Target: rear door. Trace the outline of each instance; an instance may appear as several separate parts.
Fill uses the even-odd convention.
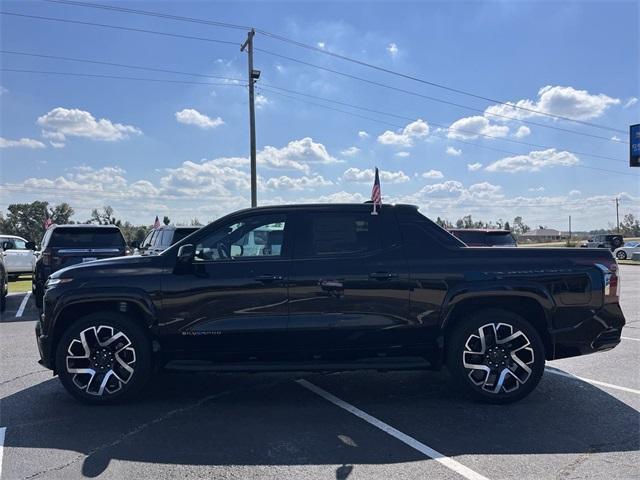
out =
[[[401,248],[398,229],[392,209],[383,209],[379,215],[372,215],[368,207],[359,206],[345,211],[316,210],[296,217],[296,241],[289,285],[289,336],[298,356],[304,359],[343,360],[400,353],[409,341],[409,308],[408,270]]]

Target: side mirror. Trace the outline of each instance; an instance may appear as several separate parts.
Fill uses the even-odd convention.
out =
[[[230,246],[230,253],[231,257],[239,257],[243,256],[244,251],[244,247],[241,245],[234,245],[236,244]]]
[[[37,248],[35,242],[27,242],[26,245],[26,249],[29,250],[36,250]]]
[[[195,248],[193,244],[186,244],[181,246],[180,246],[178,250],[177,257],[178,262],[188,262],[192,260],[194,256],[195,252]]]
[[[12,242],[6,241],[2,243],[2,249],[5,250],[5,251],[13,248],[13,246]]]

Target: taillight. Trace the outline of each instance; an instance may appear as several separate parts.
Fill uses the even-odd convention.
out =
[[[44,253],[44,251],[41,255],[43,265],[48,266],[52,265],[51,264],[51,254],[49,253]]]
[[[603,272],[604,292],[604,303],[617,303],[619,299],[619,288],[620,288],[617,263],[615,261],[605,264],[595,264]]]

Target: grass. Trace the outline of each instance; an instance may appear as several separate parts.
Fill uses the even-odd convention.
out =
[[[10,280],[8,285],[9,289],[9,293],[18,293],[27,292],[31,291],[32,286],[31,277],[30,275],[24,275],[15,280]]]
[[[628,260],[617,260],[618,264],[631,265],[640,265],[640,261],[636,261],[627,259]]]

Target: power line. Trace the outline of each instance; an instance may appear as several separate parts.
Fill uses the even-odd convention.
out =
[[[134,14],[174,20],[187,22],[232,29],[251,30],[250,26],[241,25],[190,17],[181,16],[159,12],[147,11],[117,6],[69,0],[44,0],[53,3],[64,4],[68,5],[93,8]]]
[[[347,111],[312,102],[296,97],[280,93],[271,89],[271,93],[284,97],[296,100],[304,103],[353,116],[361,118],[375,122],[397,127],[402,129],[402,126],[381,120],[357,114]],[[585,165],[571,165],[571,167],[580,168],[633,177],[640,178],[640,176],[630,173],[587,166]],[[524,155],[521,153],[488,147],[475,143],[457,139],[450,139],[455,141],[459,141],[466,144],[482,148],[487,148],[511,155],[519,156]],[[264,87],[259,87],[264,90],[268,90]]]
[[[0,14],[47,21],[51,21],[97,27],[106,28],[143,33],[151,34],[169,37],[207,42],[231,45],[238,47],[240,43],[217,39],[180,34],[171,33],[144,29],[106,24],[59,18],[24,14],[12,12],[0,11]]]
[[[279,90],[319,100],[373,113],[389,116],[402,119],[409,121],[416,121],[416,118],[404,116],[368,108],[309,94],[267,84],[263,84],[265,87]],[[486,138],[495,139],[537,148],[550,149],[555,147],[527,142],[485,134],[457,128],[450,128],[445,125],[429,121],[426,122],[453,133],[459,132],[471,135],[481,136]],[[583,152],[573,151],[562,149],[570,153],[626,163],[627,161],[616,158]]]
[[[224,83],[204,82],[181,80],[179,80],[133,77],[114,75],[81,73],[71,72],[47,71],[22,69],[0,68],[0,71],[5,72],[40,74],[83,77],[127,80],[166,83],[217,86],[238,86],[245,87],[246,85],[239,83]]]
[[[440,103],[472,111],[478,112],[482,114],[514,121],[524,124],[535,126],[598,139],[621,144],[628,145],[628,142],[623,141],[588,133],[540,123],[500,114],[493,113],[489,113],[484,110],[430,96],[413,91],[375,81],[362,77],[315,64],[257,47],[256,51],[297,63],[355,80],[376,86]]]
[[[507,119],[521,123],[560,131],[621,144],[628,146],[628,142],[593,134],[540,123],[500,114],[487,112],[484,110],[422,94],[405,89],[385,84],[304,61],[256,47],[257,51],[311,67],[384,88],[415,96],[436,102],[481,113],[485,115]],[[50,17],[21,14],[13,12],[0,12],[0,14],[36,19],[108,28],[180,38],[194,40],[226,44],[237,46],[239,43],[216,39],[149,30],[105,24]],[[65,0],[46,0],[58,3],[66,3],[76,5],[83,2],[72,2]],[[133,10],[120,7],[103,6],[120,11],[128,11]],[[186,21],[197,20],[186,17],[178,17],[178,18]],[[86,6],[100,8],[93,4],[82,4]],[[201,24],[206,21],[196,22]],[[136,68],[130,66],[127,68]]]
[[[149,71],[176,74],[191,76],[229,80],[245,80],[240,77],[230,77],[222,75],[212,74],[203,74],[158,68],[136,65],[118,63],[94,60],[90,59],[83,59],[72,57],[60,56],[5,50],[0,50],[0,53],[5,54],[51,59],[77,62],[109,66],[113,66],[125,68]]]
[[[520,110],[532,113],[588,126],[620,133],[628,132],[606,126],[567,117],[503,101],[468,91],[448,86],[444,84],[431,81],[412,75],[407,74],[340,54],[302,42],[262,29],[256,28],[255,31],[267,37],[326,55],[361,66],[444,90]],[[233,24],[191,17],[180,16],[145,10],[141,10],[72,0],[47,0],[48,2],[77,6],[95,8],[134,14],[202,24],[219,27],[238,29],[252,29],[248,26]]]

